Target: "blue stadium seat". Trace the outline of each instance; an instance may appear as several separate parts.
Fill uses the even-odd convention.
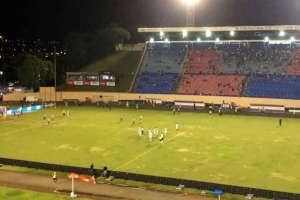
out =
[[[136,93],[145,93],[164,94],[172,94],[179,74],[175,73],[165,73],[161,74],[157,73],[142,73],[139,78],[138,83],[136,89]]]
[[[252,97],[276,98],[289,99],[300,99],[300,77],[280,77],[276,76],[274,77],[251,77],[248,83],[248,87],[246,88],[246,92],[245,96]]]

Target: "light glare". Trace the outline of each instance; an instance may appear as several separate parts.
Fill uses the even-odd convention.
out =
[[[234,31],[230,31],[230,36],[234,36],[235,34],[235,32]]]
[[[284,31],[280,31],[279,34],[280,38],[281,37],[285,36],[285,32]]]
[[[201,38],[197,38],[197,42],[201,42]]]
[[[211,31],[206,31],[206,37],[211,37],[212,34]]]
[[[182,33],[183,34],[183,38],[187,37],[188,33],[185,29]]]
[[[294,42],[295,41],[295,37],[293,35],[290,39],[291,42]]]
[[[152,38],[150,38],[150,43],[153,43],[154,41],[154,39]]]
[[[183,2],[189,5],[190,5],[194,4],[198,2],[198,0],[183,0]]]
[[[269,41],[269,37],[265,37],[264,41],[267,42]]]

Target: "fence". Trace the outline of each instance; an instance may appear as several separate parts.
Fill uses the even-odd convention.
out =
[[[181,184],[188,188],[192,188],[202,190],[206,190],[211,191],[217,189],[223,190],[224,193],[236,194],[243,195],[252,194],[256,197],[259,197],[273,199],[282,200],[286,199],[291,200],[300,200],[300,194],[289,193],[285,192],[274,191],[261,189],[244,187],[204,182],[192,180],[188,180],[173,178],[155,176],[139,174],[122,172],[114,171],[109,171],[109,175],[113,176],[118,179],[130,180],[149,183],[166,185],[173,186],[177,186]],[[80,174],[90,174],[90,169],[86,168],[70,166],[61,165],[44,163],[35,162],[20,160],[4,158],[0,158],[0,164],[14,166],[32,168],[43,170],[55,171],[68,173],[72,172]],[[102,174],[102,170],[96,170],[97,174]]]

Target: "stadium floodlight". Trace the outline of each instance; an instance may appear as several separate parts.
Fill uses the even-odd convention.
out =
[[[188,5],[192,5],[198,2],[200,0],[184,0],[182,1]]]
[[[216,42],[220,42],[220,38],[216,38]]]
[[[265,42],[269,42],[269,37],[265,37],[264,40]]]
[[[150,38],[150,43],[153,43],[154,42],[154,38]]]
[[[186,38],[188,34],[189,33],[185,30],[182,32],[183,38]]]
[[[211,31],[207,30],[206,33],[206,37],[211,37],[212,34]]]
[[[235,32],[234,31],[230,31],[230,36],[234,36],[235,34]]]
[[[201,38],[197,38],[197,42],[201,42]]]
[[[160,34],[161,39],[164,35],[164,32],[161,31]]]
[[[291,42],[294,42],[295,41],[295,37],[293,35],[290,39]]]
[[[279,33],[280,38],[281,37],[284,37],[285,36],[285,32],[281,30]]]
[[[182,0],[186,5],[187,8],[186,13],[186,26],[189,27],[194,27],[195,21],[195,4],[199,1],[197,0]]]

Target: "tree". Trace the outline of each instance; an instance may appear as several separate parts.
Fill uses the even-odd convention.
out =
[[[49,61],[44,61],[33,55],[27,54],[26,55],[22,54],[22,55],[16,57],[15,61],[12,63],[18,63],[17,70],[17,75],[19,79],[22,86],[30,88],[34,88],[36,91],[41,85],[45,85],[48,82],[54,79],[54,68],[53,64]]]
[[[110,42],[116,47],[120,50],[119,45],[119,44],[123,44],[125,41],[129,41],[131,37],[130,33],[125,29],[121,28],[114,24],[112,24],[106,28],[102,29],[101,32],[104,38],[105,39]]]
[[[126,30],[117,26],[113,24],[103,29],[97,29],[97,30],[85,33],[72,33],[67,36],[64,40],[64,44],[67,50],[66,54],[61,61],[62,65],[71,66],[67,69],[70,71],[77,71],[88,63],[101,58],[110,54],[114,52],[116,48],[120,49],[118,45],[123,43],[131,38],[130,33]]]
[[[87,64],[88,60],[86,52],[87,50],[87,44],[85,40],[86,36],[86,34],[80,33],[71,33],[73,34],[69,34],[65,39],[64,42],[66,45],[67,53],[65,57],[64,56],[65,63],[67,63],[71,66],[72,70],[76,71],[86,64]]]

